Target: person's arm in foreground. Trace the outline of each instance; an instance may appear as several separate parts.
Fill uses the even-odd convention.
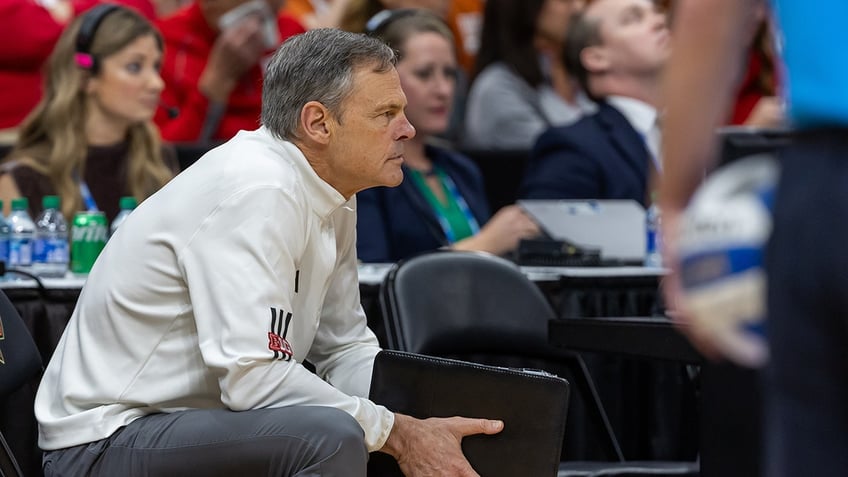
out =
[[[661,187],[661,205],[663,212],[664,262],[670,266],[672,273],[664,282],[664,291],[670,312],[699,350],[710,356],[715,356],[714,348],[708,337],[694,326],[689,326],[685,310],[680,310],[680,288],[676,247],[677,229],[680,215],[712,161],[715,127],[724,121],[736,86],[747,37],[746,29],[751,27],[755,8],[759,0],[681,0],[676,7],[674,23],[672,56],[667,68],[663,91],[666,110],[663,135],[663,153],[664,169]]]

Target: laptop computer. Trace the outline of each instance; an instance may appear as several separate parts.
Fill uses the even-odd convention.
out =
[[[602,264],[639,265],[643,263],[646,245],[645,210],[638,202],[631,200],[520,200],[516,203],[535,221],[549,238],[568,242],[589,249],[599,249]]]
[[[462,417],[501,419],[504,423],[504,429],[497,435],[477,435],[465,437],[462,442],[463,453],[477,473],[482,476],[517,477],[555,477],[558,471],[569,397],[569,386],[566,380],[541,371],[498,367],[404,352],[383,350],[376,356],[370,392],[371,400],[392,410],[418,418],[464,416]],[[377,452],[370,455],[368,476],[403,477],[394,459],[387,454]]]

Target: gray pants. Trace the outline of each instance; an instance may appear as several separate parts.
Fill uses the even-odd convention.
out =
[[[44,477],[65,476],[215,476],[230,477],[275,476],[310,477],[324,476],[365,477],[368,456],[362,428],[349,414],[333,408],[306,406],[236,412],[226,410],[194,410],[165,414],[153,414],[136,420],[106,439],[74,447],[47,452],[44,457]]]

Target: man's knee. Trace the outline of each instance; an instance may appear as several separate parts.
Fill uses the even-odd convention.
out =
[[[364,438],[364,431],[357,421],[347,413],[334,408],[320,407],[304,408],[304,421],[310,423],[312,437],[311,441],[313,452],[311,462],[321,469],[321,475],[347,475],[352,476],[363,475],[367,462],[368,454]]]
[[[326,437],[328,447],[338,446],[348,448],[360,448],[365,452],[364,432],[361,426],[352,416],[345,412],[334,408],[322,407],[310,407],[308,413],[309,418],[307,419],[314,427],[315,433]]]

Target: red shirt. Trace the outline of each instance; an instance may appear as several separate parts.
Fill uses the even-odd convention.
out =
[[[159,21],[158,26],[165,40],[165,54],[162,67],[162,77],[166,85],[162,95],[162,104],[154,120],[160,128],[163,139],[173,142],[193,142],[198,140],[206,117],[209,101],[198,89],[198,83],[218,33],[209,26],[196,3],[192,4]],[[212,138],[218,140],[230,139],[240,130],[253,130],[259,126],[263,70],[260,65],[266,64],[274,52],[273,48],[252,68],[243,76],[230,95],[226,109]],[[285,14],[278,17],[280,42],[305,30],[297,21]]]
[[[35,0],[0,0],[0,62],[0,129],[16,127],[37,104],[41,98],[43,89],[42,68],[65,26],[54,18],[47,9],[38,4]],[[152,21],[154,14],[152,3],[148,0],[121,0],[117,2],[135,8]],[[100,0],[73,0],[73,16],[75,16],[97,4]]]
[[[22,1],[0,0],[0,18],[3,26],[0,31],[0,72],[0,129],[10,128],[18,125],[40,99],[42,92],[41,66],[50,53],[64,26],[53,18],[48,11],[33,0]]]
[[[749,117],[760,100],[765,97],[777,94],[777,91],[770,92],[764,91],[760,83],[760,77],[763,73],[764,66],[762,58],[752,50],[749,52],[747,66],[744,77],[738,88],[729,124],[736,125],[742,125]],[[775,78],[775,88],[779,87],[780,78]]]

